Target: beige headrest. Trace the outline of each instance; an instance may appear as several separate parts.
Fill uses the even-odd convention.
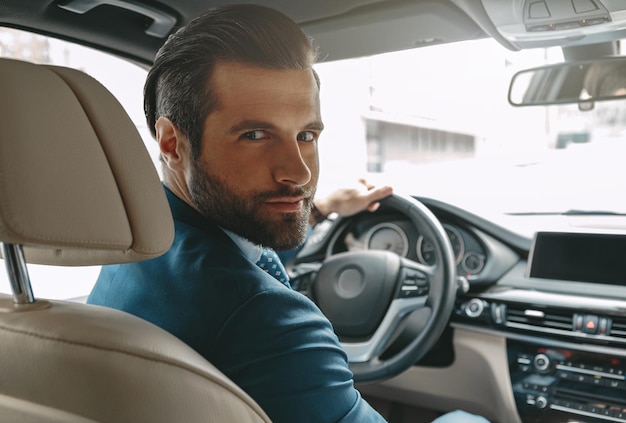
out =
[[[60,265],[92,265],[130,262],[155,257],[167,251],[173,239],[173,222],[159,178],[137,130],[118,101],[101,85],[88,75],[72,69],[34,64],[0,58],[0,243],[23,244],[26,261],[34,263]]]

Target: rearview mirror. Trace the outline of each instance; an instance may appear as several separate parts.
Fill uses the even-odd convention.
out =
[[[555,64],[521,71],[515,74],[511,81],[508,97],[510,103],[515,106],[544,105],[578,103],[581,110],[593,108],[594,101],[626,98],[626,57],[609,57],[590,61],[580,61]]]

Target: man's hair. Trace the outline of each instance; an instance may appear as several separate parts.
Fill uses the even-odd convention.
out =
[[[311,39],[307,37],[294,21],[276,10],[261,6],[248,4],[244,5],[232,5],[214,9],[196,18],[170,36],[158,52],[153,65],[148,74],[144,89],[144,110],[151,133],[155,137],[155,123],[160,116],[167,116],[189,140],[192,159],[200,154],[204,123],[209,114],[219,106],[219,100],[209,82],[213,70],[217,62],[233,62],[273,69],[311,69],[317,57],[317,52]],[[312,69],[318,85],[318,77]]]

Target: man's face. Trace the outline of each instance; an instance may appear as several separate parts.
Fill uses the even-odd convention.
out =
[[[216,64],[210,82],[219,101],[219,106],[205,121],[200,157],[192,166],[188,182],[191,198],[198,210],[204,215],[217,221],[221,226],[242,236],[257,244],[271,247],[277,250],[288,250],[301,244],[305,237],[312,199],[315,191],[319,173],[317,140],[323,128],[319,107],[319,92],[311,70],[281,70],[261,68],[237,63],[226,62]]]

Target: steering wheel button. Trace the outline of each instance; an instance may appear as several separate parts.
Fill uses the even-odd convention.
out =
[[[407,285],[403,285],[398,296],[400,298],[411,298],[416,297],[422,295],[421,290],[416,286]]]
[[[415,271],[405,269],[403,277],[404,284],[409,282],[419,284],[423,284],[427,283],[427,281],[426,277],[422,274]]]

